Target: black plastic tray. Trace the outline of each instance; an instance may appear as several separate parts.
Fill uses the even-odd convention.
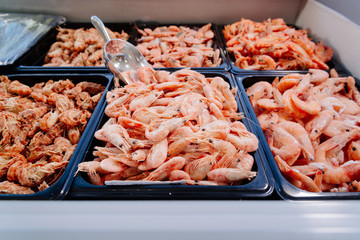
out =
[[[192,70],[209,71],[218,71],[216,72],[222,71],[222,72],[230,70],[230,66],[228,62],[228,58],[226,56],[222,47],[221,40],[221,36],[219,35],[218,28],[216,24],[210,23],[212,24],[211,28],[215,34],[213,47],[215,50],[218,49],[220,50],[220,57],[222,58],[222,62],[219,66],[215,67],[195,67],[191,68]],[[157,27],[164,26],[168,26],[172,25],[179,26],[183,26],[188,27],[192,29],[198,29],[207,24],[207,23],[202,24],[200,23],[169,23],[147,22],[142,22],[138,21],[134,24],[140,29],[149,28],[153,30]],[[141,35],[135,28],[131,37],[131,42],[136,46]],[[173,70],[177,70],[181,68],[160,68],[162,69]]]
[[[217,25],[218,30],[217,31],[219,34],[221,41],[221,48],[224,49],[224,52],[231,69],[231,72],[237,75],[245,75],[262,74],[266,75],[277,74],[281,74],[302,73],[306,73],[309,71],[307,70],[250,70],[242,69],[236,66],[235,65],[235,58],[233,54],[228,52],[227,50],[226,41],[224,36],[223,31],[225,25]],[[339,74],[342,73],[348,73],[348,70],[341,64],[333,58],[328,62],[326,63],[329,67],[328,71],[333,68],[336,69]]]
[[[43,66],[45,57],[49,50],[52,44],[56,42],[56,37],[58,33],[57,29],[53,28],[33,47],[20,59],[19,59],[17,68],[18,70],[41,69],[55,70],[72,71],[87,71],[91,70],[104,71],[108,71],[105,66],[96,66],[98,67],[90,66],[71,66],[67,67],[61,66],[56,66],[52,67]],[[120,34],[123,29],[130,37],[131,33],[133,24],[131,23],[103,23],[106,27],[113,31],[120,32]],[[85,29],[94,28],[89,19],[89,23],[70,22],[66,22],[59,27],[65,28],[76,29],[83,28]]]
[[[7,74],[10,80],[17,80],[21,82],[32,86],[37,83],[47,81],[51,79],[55,81],[65,79],[70,79],[72,82],[77,83],[84,81],[99,83],[105,86],[105,90],[93,112],[92,117],[90,118],[77,146],[62,175],[57,181],[46,189],[32,194],[26,194],[22,195],[16,194],[0,194],[0,200],[54,200],[63,199],[69,190],[73,180],[79,162],[84,153],[91,136],[92,136],[98,123],[101,110],[106,98],[106,93],[108,90],[113,77],[109,74],[93,73],[84,73],[80,74],[72,73],[60,73],[56,74],[40,71],[36,73]]]
[[[244,108],[248,115],[251,119],[250,123],[252,127],[256,130],[259,140],[264,151],[273,174],[275,181],[275,189],[277,193],[282,199],[289,200],[340,200],[338,199],[347,200],[360,199],[360,192],[339,192],[335,193],[329,192],[315,193],[306,191],[298,188],[293,185],[286,180],[282,175],[279,169],[263,132],[260,126],[260,124],[255,113],[248,97],[245,90],[257,82],[262,81],[266,81],[271,83],[276,77],[281,77],[287,75],[283,73],[284,74],[276,74],[249,76],[235,76],[241,95],[242,100],[245,106]],[[357,86],[359,89],[359,81],[357,80]]]
[[[252,170],[257,171],[257,175],[255,179],[243,185],[233,186],[197,186],[175,185],[149,185],[145,186],[141,185],[135,186],[99,186],[93,185],[88,181],[86,173],[78,173],[68,194],[67,199],[85,199],[98,200],[113,199],[154,200],[193,200],[232,199],[262,199],[270,197],[273,191],[273,176],[266,162],[265,156],[261,147],[252,155],[256,161]],[[81,161],[92,161],[94,158],[92,154],[94,147],[102,145],[103,143],[92,137]],[[212,77],[219,76],[227,80],[233,88],[236,85],[231,74],[208,73],[203,73],[207,77]],[[99,122],[96,129],[100,129],[108,118],[103,112],[107,104],[105,103],[102,108],[102,118]],[[249,124],[248,119],[245,117],[243,122],[250,131],[254,132],[252,128]],[[239,111],[244,111],[240,102],[239,93],[237,99]]]

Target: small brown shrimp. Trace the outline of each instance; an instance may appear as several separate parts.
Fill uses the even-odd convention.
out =
[[[81,133],[80,132],[79,128],[77,127],[71,127],[73,128],[69,128],[67,132],[67,136],[71,143],[73,144],[77,144],[79,142]]]
[[[82,111],[77,109],[70,109],[63,112],[59,115],[59,121],[63,123],[67,126],[71,127],[75,127],[79,125],[80,123],[80,117],[82,113]]]
[[[83,90],[81,91],[87,92],[91,95],[95,95],[104,91],[105,89],[106,88],[102,85],[97,83],[82,81],[84,82],[77,83],[75,87],[79,87]]]
[[[61,94],[57,94],[55,100],[55,105],[57,110],[61,113],[66,111],[69,110],[75,109],[75,105],[73,101],[71,100],[66,96]]]
[[[32,89],[28,86],[23,84],[16,80],[15,80],[10,83],[7,90],[11,93],[14,93],[24,97],[30,95],[32,93]]]
[[[89,110],[93,109],[94,105],[93,104],[92,99],[89,93],[87,92],[81,92],[75,97],[76,103],[76,104],[80,109],[85,110]]]
[[[31,188],[22,186],[13,182],[7,181],[3,181],[1,182],[0,183],[0,194],[31,194],[35,193]]]
[[[47,103],[48,99],[46,96],[39,92],[37,92],[33,91],[30,95],[36,102],[40,102]]]
[[[67,163],[68,162],[52,162],[44,165],[28,163],[25,163],[22,167],[21,171],[17,176],[17,178],[22,186],[26,186],[30,187],[35,186],[39,184],[44,181],[44,179],[54,173],[58,170],[65,167]]]
[[[40,125],[39,125],[41,130],[45,132],[49,131],[57,122],[59,118],[59,115],[57,111],[52,112],[52,111],[45,114],[40,121]]]

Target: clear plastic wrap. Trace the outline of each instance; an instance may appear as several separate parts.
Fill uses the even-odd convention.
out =
[[[53,27],[63,23],[67,20],[64,17],[60,16],[37,14],[6,13],[0,13],[0,66],[6,66],[12,64],[27,51],[46,33]]]

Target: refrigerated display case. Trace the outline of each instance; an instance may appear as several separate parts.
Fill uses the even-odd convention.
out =
[[[212,190],[190,196],[192,190],[178,188],[172,193],[170,189],[134,188],[128,189],[124,198],[124,193],[111,197],[111,191],[117,192],[116,188],[109,188],[105,195],[101,196],[101,189],[87,189],[77,192],[77,188],[68,189],[63,200],[37,200],[27,201],[1,199],[0,204],[0,232],[3,239],[64,239],[133,238],[131,239],[150,238],[166,239],[201,238],[213,239],[224,238],[279,239],[357,239],[360,231],[359,194],[347,200],[322,199],[318,198],[307,200],[282,200],[276,191],[271,173],[266,179],[273,185],[261,196],[257,197],[233,194],[226,198],[226,192],[221,192],[221,197],[217,196],[218,192]],[[98,15],[104,22],[115,23],[127,23],[135,21],[156,21],[160,23],[201,23],[210,22],[220,25],[233,23],[243,17],[258,21],[268,18],[284,18],[286,22],[307,30],[314,39],[325,41],[334,51],[334,59],[343,72],[359,78],[360,72],[357,61],[360,49],[357,43],[360,31],[355,18],[346,18],[346,10],[357,4],[345,2],[341,14],[334,9],[326,6],[326,1],[300,0],[288,1],[284,0],[268,1],[261,0],[249,1],[224,0],[220,2],[215,0],[205,1],[169,1],[153,0],[113,1],[109,0],[101,1],[41,1],[3,0],[0,6],[0,11],[5,12],[43,13],[65,16],[68,21],[79,24],[89,24],[91,15]],[[33,73],[41,68],[39,64],[30,62],[43,50],[39,48],[35,52],[29,53],[23,64],[11,72]],[[252,74],[233,71],[229,68],[223,71],[232,75],[236,79],[251,77]],[[87,70],[77,68],[63,70],[73,74],[84,74]],[[98,74],[109,74],[106,69],[99,67]],[[48,73],[55,74],[60,70],[51,68]],[[78,179],[80,188],[86,185]],[[1,73],[8,73],[8,70],[0,69]],[[96,197],[86,197],[93,193]],[[269,167],[265,160],[264,167]]]

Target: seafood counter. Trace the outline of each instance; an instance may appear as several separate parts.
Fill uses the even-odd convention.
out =
[[[132,42],[152,66],[122,73],[131,83],[127,85],[119,84],[104,65],[103,52],[104,41],[98,32],[87,23],[63,23],[44,34],[43,38],[13,65],[2,68],[0,108],[1,120],[0,150],[1,162],[0,191],[5,198],[14,199],[52,191],[54,185],[63,195],[43,195],[42,198],[101,199],[297,199],[298,194],[304,199],[359,199],[360,184],[358,115],[360,111],[360,101],[357,80],[350,76],[345,67],[333,60],[334,50],[321,41],[312,40],[307,31],[288,25],[280,18],[257,22],[244,18],[229,25],[203,24],[167,24],[139,22],[106,24],[111,38],[120,38]],[[16,79],[17,75],[26,75],[26,81]]]

